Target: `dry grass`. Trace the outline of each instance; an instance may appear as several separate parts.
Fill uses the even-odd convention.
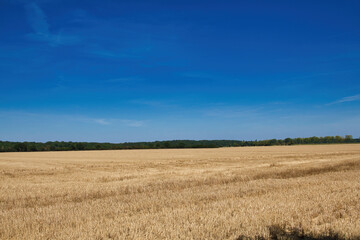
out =
[[[69,152],[13,153],[0,153],[0,239],[256,239],[357,239],[360,233],[360,145],[349,144],[347,145],[329,145],[204,149],[105,151]]]

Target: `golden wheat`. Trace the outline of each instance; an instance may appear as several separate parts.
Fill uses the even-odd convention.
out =
[[[207,149],[139,150],[63,152],[15,153],[0,153],[0,239],[242,239],[259,237],[270,238],[272,229],[277,226],[283,226],[281,231],[285,232],[291,229],[301,229],[302,233],[317,237],[332,232],[341,239],[356,239],[360,234],[360,145],[354,144],[338,145],[287,146]]]

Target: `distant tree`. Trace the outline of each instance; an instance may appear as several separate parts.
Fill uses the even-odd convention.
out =
[[[309,143],[313,143],[312,144],[316,143],[320,143],[320,139],[318,137],[314,136],[315,137],[312,137],[309,139]]]
[[[166,148],[170,148],[170,142],[169,141],[165,141],[163,145],[165,149]]]
[[[82,143],[76,143],[75,146],[75,150],[84,150],[85,149],[85,145]]]
[[[353,136],[351,135],[345,135],[345,139],[348,140],[352,140],[353,138]]]
[[[185,148],[185,143],[183,142],[179,142],[177,146],[179,148]]]
[[[27,146],[27,151],[37,151],[36,145],[32,144]]]
[[[353,138],[353,136],[351,135],[345,135],[345,142],[349,143],[352,142]]]
[[[14,147],[14,150],[20,152],[27,151],[27,145],[24,143],[16,143]]]
[[[286,138],[284,141],[286,145],[292,145],[293,143],[293,139],[289,138]]]
[[[272,139],[269,141],[269,145],[273,146],[271,145],[277,145],[278,143],[277,139]]]
[[[336,143],[340,143],[343,142],[344,138],[340,136],[336,136],[335,139]]]
[[[48,142],[44,143],[38,142],[16,142],[0,141],[0,152],[9,152],[40,151],[57,151],[80,150],[99,150],[122,149],[141,149],[164,148],[211,148],[224,147],[247,146],[265,146],[280,145],[303,144],[341,143],[360,143],[360,138],[354,139],[352,135],[346,135],[345,137],[335,136],[300,138],[287,138],[283,140],[278,139],[247,141],[229,140],[201,140],[197,141],[193,140],[180,140],[166,141],[144,142],[128,142],[115,144],[111,143],[78,142]]]

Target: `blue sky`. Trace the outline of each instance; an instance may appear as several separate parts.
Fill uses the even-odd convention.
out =
[[[12,141],[88,141],[111,142],[163,140],[172,139],[238,139],[243,140],[352,134],[355,138],[360,136],[360,2],[355,0],[341,1],[226,1],[149,1],[116,1],[40,0],[36,1],[16,0],[0,0],[0,139]]]

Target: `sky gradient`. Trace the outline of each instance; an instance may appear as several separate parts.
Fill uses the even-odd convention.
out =
[[[177,139],[231,139],[246,140],[352,134],[355,138],[360,136],[360,1],[225,1],[131,1],[23,0],[0,0],[0,140],[17,141],[86,141],[109,142],[142,141]]]

